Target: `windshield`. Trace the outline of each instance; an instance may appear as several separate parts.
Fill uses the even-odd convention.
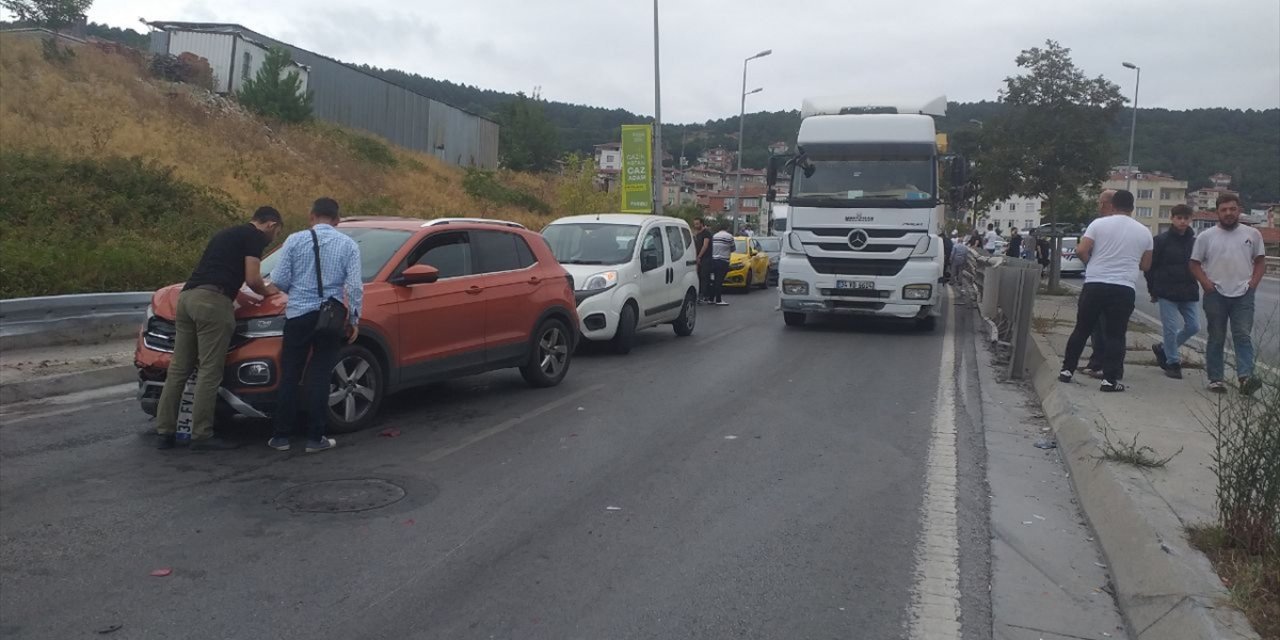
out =
[[[556,259],[562,264],[591,264],[610,265],[626,263],[631,260],[640,229],[638,225],[595,223],[552,224],[543,231],[543,235],[549,244]]]
[[[746,244],[745,240],[741,239],[735,239],[735,245],[734,252],[739,253],[746,253]]]
[[[395,253],[401,248],[412,233],[404,231],[357,227],[338,227],[338,231],[354,239],[358,245],[361,258],[361,270],[363,282],[367,283],[373,280]],[[263,259],[261,263],[261,270],[264,278],[268,277],[283,255],[277,250]]]
[[[932,159],[818,160],[810,159],[808,163],[811,170],[795,171],[791,197],[793,202],[798,200],[821,201],[845,201],[876,200],[879,204],[889,200],[891,206],[913,206],[932,207],[934,198],[934,163]]]
[[[775,237],[765,237],[757,239],[763,251],[770,253],[776,253],[781,251],[781,238]]]

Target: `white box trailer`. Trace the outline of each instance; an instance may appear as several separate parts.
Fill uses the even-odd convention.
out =
[[[177,56],[187,52],[206,59],[214,72],[214,91],[221,94],[234,94],[240,91],[246,79],[255,77],[262,66],[268,53],[267,47],[239,34],[219,31],[183,30],[170,29],[167,53]],[[297,72],[301,80],[301,93],[306,93],[308,86],[308,70],[307,66],[292,63],[284,73]]]

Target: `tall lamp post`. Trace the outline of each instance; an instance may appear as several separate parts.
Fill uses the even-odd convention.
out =
[[[664,175],[663,168],[663,149],[661,133],[661,97],[659,39],[659,15],[658,0],[653,1],[654,35],[655,113],[653,141],[654,147],[654,177],[656,186],[654,202],[654,215],[663,215],[663,208],[665,197]]]
[[[772,55],[772,50],[765,50],[744,60],[739,126],[737,168],[735,179],[733,221],[733,230],[735,237],[739,230],[739,219],[741,215],[741,181],[745,110],[745,100],[747,96],[762,91],[762,87],[747,92],[747,64],[752,60]]]
[[[1131,186],[1134,172],[1133,164],[1134,146],[1136,130],[1136,119],[1138,107],[1138,94],[1140,82],[1140,67],[1130,62],[1122,62],[1123,67],[1136,71],[1134,97],[1129,150],[1126,171],[1127,176],[1126,185],[1126,190],[1131,190]]]

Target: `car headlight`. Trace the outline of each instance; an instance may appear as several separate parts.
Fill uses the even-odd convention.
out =
[[[925,234],[917,243],[917,244],[911,255],[912,256],[924,256],[928,254],[931,247],[931,235]]]
[[[736,263],[731,263],[729,267],[729,271],[735,271],[744,268],[745,264],[740,262]]]
[[[236,327],[236,333],[246,338],[255,338],[278,337],[283,335],[286,320],[284,315],[270,317],[254,318],[238,321]]]
[[[791,295],[809,295],[809,284],[805,281],[799,280],[787,279],[782,281],[782,287],[784,294]]]
[[[618,278],[618,271],[607,271],[592,275],[584,280],[581,291],[598,291],[607,289],[617,284]]]
[[[903,299],[908,300],[929,300],[932,296],[932,285],[928,284],[914,284],[903,287]]]

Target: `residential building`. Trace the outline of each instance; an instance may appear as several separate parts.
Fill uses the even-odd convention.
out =
[[[236,24],[163,21],[146,23],[155,30],[151,34],[151,52],[176,55],[191,53],[209,60],[221,89],[231,92],[262,63],[258,51],[280,46],[289,51],[295,64],[307,70],[307,86],[313,97],[313,115],[318,119],[369,132],[402,147],[433,155],[455,165],[497,168],[499,127],[497,122],[428,97],[360,68],[269,37]]]
[[[712,215],[721,215],[733,213],[734,208],[735,196],[733,191],[719,191],[697,193],[697,203]],[[756,215],[761,211],[764,203],[764,189],[756,185],[749,189],[744,187],[742,191],[742,203],[741,212],[745,215]]]
[[[1135,166],[1130,174],[1127,167],[1115,167],[1107,181],[1103,183],[1103,189],[1129,189],[1134,193],[1135,201],[1134,218],[1145,225],[1155,234],[1171,227],[1172,208],[1186,201],[1187,182],[1160,171],[1143,171]]]
[[[622,170],[621,145],[618,141],[604,144],[595,145],[595,161],[597,169],[603,171],[618,171]]]
[[[1219,172],[1209,177],[1212,186],[1202,188],[1189,192],[1187,198],[1187,204],[1198,210],[1206,210],[1211,211],[1216,209],[1216,200],[1221,194],[1240,195],[1231,189],[1232,176]]]
[[[736,155],[735,153],[721,147],[705,150],[699,158],[699,163],[705,167],[723,172],[733,170]]]
[[[1016,196],[1009,199],[992,204],[981,217],[980,225],[985,228],[986,224],[994,224],[997,230],[1004,233],[1013,228],[1017,228],[1024,231],[1037,227],[1041,224],[1042,206],[1042,199],[1037,197],[1026,197]]]
[[[1192,219],[1192,227],[1197,233],[1213,227],[1218,224],[1218,215],[1214,212],[1201,210],[1194,213]]]

